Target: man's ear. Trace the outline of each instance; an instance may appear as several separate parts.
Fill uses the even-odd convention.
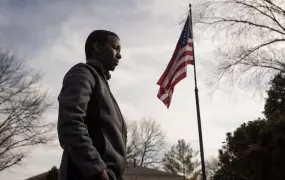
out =
[[[93,45],[93,47],[94,51],[99,52],[101,51],[101,44],[97,42],[96,41]]]

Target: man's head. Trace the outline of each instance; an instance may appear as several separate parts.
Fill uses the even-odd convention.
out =
[[[120,51],[121,51],[120,39],[119,38],[115,33],[109,31],[103,30],[94,30],[88,37],[86,41],[85,48],[86,59],[94,59],[100,61],[105,69],[109,71],[113,71],[118,64],[121,57]]]

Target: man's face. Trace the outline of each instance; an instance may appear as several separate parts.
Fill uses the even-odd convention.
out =
[[[101,62],[106,70],[111,71],[115,70],[116,67],[119,63],[120,58],[121,60],[121,53],[120,55],[121,48],[120,39],[115,36],[109,36],[107,41],[104,46],[102,46],[100,54],[101,54],[102,61]]]

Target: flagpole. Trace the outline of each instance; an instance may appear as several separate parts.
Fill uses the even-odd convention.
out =
[[[197,85],[196,70],[195,56],[194,51],[194,41],[193,44],[193,59],[194,71],[195,89],[196,107],[197,111],[197,115],[198,127],[199,135],[200,153],[201,158],[202,174],[202,179],[205,180],[206,180],[206,173],[205,168],[204,153],[203,142],[202,131],[201,122],[200,109],[199,102],[198,89]],[[190,16],[189,20],[190,25],[192,28],[193,29],[192,19],[192,15],[191,4],[189,4],[189,12]],[[191,31],[192,35],[192,39],[194,40],[193,33],[193,31]]]

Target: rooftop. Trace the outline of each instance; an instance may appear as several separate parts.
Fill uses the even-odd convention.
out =
[[[127,176],[135,175],[144,176],[164,177],[171,177],[182,178],[181,176],[167,172],[162,171],[154,169],[139,166],[135,166],[135,167],[129,164],[126,168],[125,171],[124,175]],[[44,172],[44,173],[37,175],[27,179],[25,180],[38,180],[43,179],[46,175],[47,177],[48,172]]]

